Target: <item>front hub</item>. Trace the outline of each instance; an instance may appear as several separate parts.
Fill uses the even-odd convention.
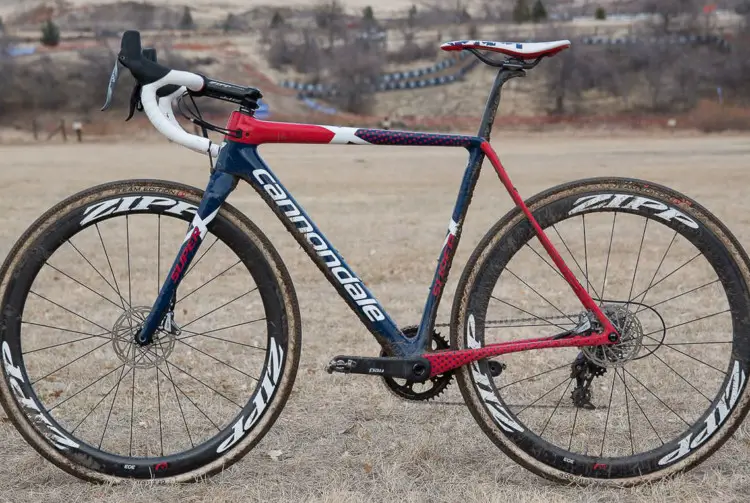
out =
[[[140,306],[134,306],[123,313],[114,323],[111,335],[113,349],[120,360],[127,365],[137,368],[150,368],[162,364],[172,352],[176,342],[176,331],[157,330],[150,344],[143,345],[138,342],[137,338],[152,307]]]

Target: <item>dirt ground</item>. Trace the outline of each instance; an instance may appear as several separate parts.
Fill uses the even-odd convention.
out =
[[[696,469],[676,479],[648,486],[622,490],[567,487],[544,481],[508,460],[484,435],[465,408],[455,384],[434,404],[406,403],[390,395],[377,377],[328,375],[323,366],[336,354],[377,354],[377,344],[250,188],[242,185],[229,200],[246,213],[268,234],[289,268],[299,298],[303,323],[303,349],[295,390],[279,420],[262,442],[232,469],[204,483],[174,487],[154,487],[145,483],[103,488],[78,481],[36,455],[0,411],[0,501],[16,502],[77,501],[363,501],[518,502],[745,501],[750,490],[750,427],[744,424],[722,449]],[[261,152],[277,174],[394,317],[401,325],[417,324],[466,161],[462,149],[267,146]],[[527,197],[550,186],[584,177],[610,175],[642,178],[667,185],[696,199],[723,220],[743,244],[750,243],[750,214],[745,207],[750,147],[747,136],[650,137],[633,135],[613,138],[569,134],[508,136],[498,132],[493,143],[521,194]],[[161,143],[123,144],[0,146],[3,228],[0,255],[5,256],[18,236],[49,206],[80,190],[105,181],[141,177],[175,180],[203,188],[208,176],[208,164],[190,151]],[[474,246],[493,223],[512,207],[494,173],[485,167],[471,207],[438,320],[447,321],[457,279]],[[281,450],[279,461],[268,453]]]

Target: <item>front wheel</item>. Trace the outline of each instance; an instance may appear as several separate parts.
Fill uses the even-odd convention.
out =
[[[188,481],[216,473],[239,459],[263,437],[281,412],[293,385],[300,353],[300,316],[293,286],[281,259],[262,232],[231,205],[225,204],[208,226],[201,248],[184,276],[170,312],[149,346],[141,346],[134,341],[180,248],[203,193],[184,185],[150,179],[105,184],[72,196],[47,212],[20,238],[0,271],[0,342],[3,364],[0,401],[18,430],[36,450],[59,467],[79,477],[97,482],[116,482],[126,478]]]
[[[746,384],[750,357],[750,303],[747,256],[733,236],[713,215],[692,200],[665,187],[638,180],[607,178],[580,181],[558,186],[530,199],[528,206],[571,270],[619,331],[621,342],[610,346],[534,350],[497,357],[501,366],[486,360],[461,368],[457,375],[461,391],[475,419],[492,441],[513,459],[540,476],[561,481],[607,481],[621,485],[646,482],[693,468],[722,445],[733,433],[747,413],[750,402]],[[539,242],[529,222],[519,210],[513,210],[489,231],[469,260],[457,290],[452,315],[451,346],[459,349],[512,340],[555,335],[574,328],[588,315]]]

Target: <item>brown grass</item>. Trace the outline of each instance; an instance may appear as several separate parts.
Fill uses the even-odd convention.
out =
[[[602,501],[745,501],[750,484],[747,426],[707,462],[684,477],[646,487],[623,490],[599,490],[560,486],[543,481],[506,459],[474,424],[455,386],[434,405],[406,403],[393,398],[376,378],[329,376],[322,367],[334,354],[376,354],[377,346],[255,195],[244,185],[229,199],[261,226],[278,248],[292,275],[300,299],[303,324],[303,353],[295,389],[281,418],[261,444],[231,470],[203,484],[155,488],[146,483],[104,488],[79,482],[37,456],[0,412],[0,435],[5,439],[0,474],[3,501],[398,501]],[[462,172],[464,154],[458,150],[398,148],[386,149],[342,147],[271,147],[262,150],[275,171],[402,325],[417,323]],[[494,143],[520,192],[528,196],[552,185],[587,176],[615,175],[645,178],[671,186],[700,201],[721,218],[743,243],[750,239],[750,218],[742,199],[747,179],[747,138],[732,136],[681,138],[579,138],[569,135],[504,138],[499,132]],[[207,166],[196,156],[172,145],[78,145],[1,148],[4,230],[0,253],[7,253],[16,237],[44,210],[62,198],[95,183],[133,177],[173,178],[202,188],[207,180]],[[452,290],[471,250],[490,225],[510,208],[508,198],[490,169],[481,176],[439,321],[448,320]],[[282,459],[274,462],[267,453],[282,450]],[[146,271],[153,263],[147,260],[138,265]]]

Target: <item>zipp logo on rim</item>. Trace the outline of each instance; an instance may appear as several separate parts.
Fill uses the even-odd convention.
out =
[[[253,409],[247,418],[243,414],[233,426],[231,435],[220,444],[216,451],[219,455],[224,452],[241,440],[244,436],[253,426],[258,421],[268,405],[275,392],[280,380],[281,371],[284,361],[284,353],[281,347],[277,345],[275,339],[271,338],[269,342],[269,353],[265,376],[257,393],[253,401]]]
[[[507,432],[524,432],[523,427],[516,422],[507,410],[500,402],[496,396],[489,379],[481,370],[479,366],[479,361],[471,362],[470,369],[477,389],[482,400],[499,427]],[[481,348],[481,344],[475,339],[475,319],[473,314],[469,314],[467,321],[467,344],[470,349],[476,349]]]
[[[177,215],[181,215],[186,212],[191,214],[195,214],[198,207],[186,202],[160,196],[128,196],[115,198],[93,204],[84,210],[84,216],[79,225],[84,226],[109,215],[121,213],[140,211],[145,211],[155,208],[165,208],[165,212]]]
[[[38,430],[59,450],[67,450],[70,448],[79,448],[79,444],[74,441],[61,432],[58,428],[54,427],[47,417],[42,413],[34,400],[26,396],[21,386],[25,381],[21,369],[13,364],[10,347],[6,341],[2,342],[2,358],[10,386],[18,402],[24,411],[37,427]]]
[[[267,170],[261,169],[253,170],[253,175],[294,226],[297,231],[303,235],[339,282],[344,288],[350,297],[360,308],[370,321],[374,322],[384,320],[385,316],[377,302],[364,287],[360,279],[350,270],[342,264],[335,252],[331,250],[327,242],[318,234],[314,230],[313,226]]]
[[[692,450],[697,448],[704,443],[719,429],[735,406],[740,396],[746,382],[746,376],[740,365],[739,361],[735,361],[733,368],[731,377],[717,405],[709,414],[704,423],[704,427],[696,434],[690,433],[679,442],[677,449],[660,459],[658,465],[664,465],[669,464],[678,460],[689,454]]]
[[[675,208],[658,201],[640,196],[635,196],[628,194],[617,194],[610,193],[606,194],[589,195],[580,198],[575,202],[575,206],[567,213],[570,215],[594,209],[610,208],[627,209],[635,211],[649,213],[668,222],[674,220],[694,229],[698,229],[698,225],[694,220]]]

